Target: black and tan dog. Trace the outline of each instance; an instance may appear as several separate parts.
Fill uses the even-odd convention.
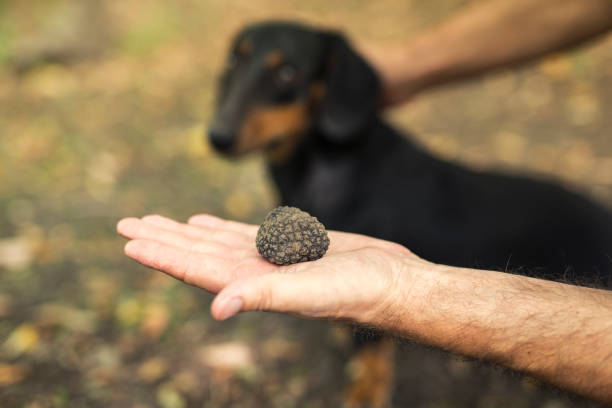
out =
[[[227,68],[221,78],[216,115],[210,128],[209,139],[217,150],[228,155],[239,155],[254,151],[264,151],[284,204],[298,207],[318,217],[328,228],[365,234],[401,243],[425,259],[439,263],[535,274],[540,277],[609,286],[612,267],[612,216],[608,211],[581,196],[553,184],[512,176],[474,171],[433,157],[383,122],[376,111],[379,82],[373,70],[350,47],[341,35],[290,23],[272,22],[249,26],[239,34],[232,45]],[[376,370],[375,378],[361,379],[361,384],[372,384],[368,391],[354,386],[348,399],[374,406],[384,404],[389,375],[384,364],[374,362],[365,370]],[[373,360],[371,350],[366,348],[365,359]]]

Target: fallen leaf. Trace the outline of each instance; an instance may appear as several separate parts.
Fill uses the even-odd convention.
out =
[[[24,87],[27,92],[36,97],[51,98],[61,98],[76,91],[79,86],[78,79],[74,72],[58,64],[48,64],[31,72],[24,80]]]
[[[25,379],[29,372],[29,367],[23,364],[6,364],[0,363],[0,386],[6,386],[15,384],[20,382]]]
[[[121,325],[125,327],[131,327],[135,325],[140,321],[142,314],[142,306],[140,302],[134,298],[128,298],[120,301],[117,305],[115,311],[115,316]]]
[[[203,124],[198,124],[188,129],[186,133],[186,150],[189,155],[195,158],[199,158],[209,156],[211,152],[211,148],[210,144],[206,135],[205,129]]]
[[[164,408],[182,408],[186,406],[186,402],[179,392],[170,384],[164,384],[158,387],[156,395],[158,403]]]
[[[159,302],[153,302],[145,305],[143,312],[143,317],[140,328],[143,333],[151,339],[157,339],[166,329],[170,320],[170,313],[167,306],[163,303]]]
[[[16,328],[9,336],[2,347],[9,355],[16,356],[32,352],[36,348],[39,343],[40,337],[38,331],[34,325],[28,323],[24,323]]]
[[[161,358],[157,357],[153,357],[145,361],[139,366],[138,371],[138,376],[143,382],[148,383],[152,383],[158,380],[164,376],[167,371],[168,367],[166,361]]]
[[[237,371],[252,368],[254,365],[252,353],[250,347],[246,344],[242,342],[229,342],[201,347],[198,353],[199,359],[206,367],[231,371]]]
[[[33,259],[33,246],[31,242],[24,237],[16,237],[14,238],[9,238],[0,240],[0,266],[3,266],[9,269],[16,270],[25,268],[29,266]]]

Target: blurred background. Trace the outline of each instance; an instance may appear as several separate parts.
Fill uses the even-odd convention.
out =
[[[142,267],[122,256],[123,240],[115,235],[115,222],[122,217],[157,213],[183,220],[201,211],[257,224],[276,201],[276,193],[258,156],[231,163],[215,155],[204,140],[204,130],[211,113],[216,80],[231,35],[247,22],[275,16],[342,28],[353,40],[383,46],[406,40],[471,2],[465,0],[399,1],[258,0],[239,2],[216,0],[106,0],[57,0],[35,1],[0,0],[0,405],[10,407],[114,406],[123,407],[338,407],[351,345],[350,333],[341,326],[271,314],[250,313],[219,324],[209,314],[210,295]],[[503,168],[555,179],[608,204],[612,202],[612,38],[604,39],[566,54],[552,56],[534,65],[428,93],[389,114],[389,119],[437,154],[479,168]],[[595,406],[579,399],[571,399],[534,381],[402,341],[397,355],[398,367],[394,406],[461,407],[546,407]]]

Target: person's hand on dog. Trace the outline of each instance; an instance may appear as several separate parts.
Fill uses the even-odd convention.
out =
[[[195,215],[185,224],[157,215],[152,215],[141,218],[125,218],[117,224],[119,234],[131,239],[125,246],[125,253],[142,264],[165,272],[187,283],[218,294],[211,307],[213,316],[220,320],[231,317],[240,311],[265,310],[289,313],[309,318],[343,319],[374,324],[382,318],[391,301],[397,298],[397,280],[406,276],[406,263],[415,266],[414,270],[425,270],[434,265],[417,257],[401,245],[361,235],[330,231],[330,248],[324,257],[316,261],[280,266],[269,263],[260,256],[255,247],[256,226],[222,219],[208,215]]]

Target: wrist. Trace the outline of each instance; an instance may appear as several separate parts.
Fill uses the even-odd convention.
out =
[[[388,281],[378,297],[376,303],[358,313],[354,319],[357,323],[400,334],[404,336],[412,336],[416,334],[413,330],[423,324],[422,318],[426,315],[427,301],[444,276],[444,269],[437,265],[419,258],[407,250],[399,254],[394,254],[388,264]]]
[[[365,48],[364,53],[380,77],[381,83],[381,97],[383,106],[397,105],[410,99],[421,92],[444,82],[445,52],[432,52],[432,47],[437,45],[430,35],[426,34],[411,41],[407,44],[396,45],[391,48]]]

